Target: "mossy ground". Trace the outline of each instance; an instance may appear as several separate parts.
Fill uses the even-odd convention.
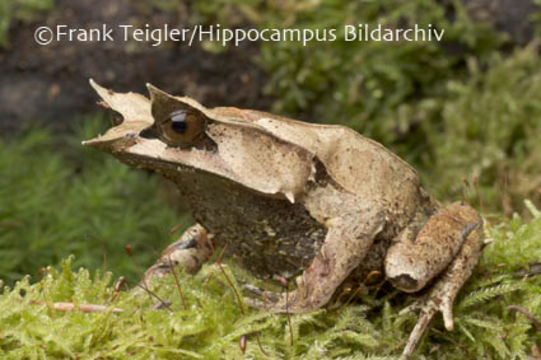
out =
[[[186,305],[185,309],[172,276],[155,284],[154,289],[159,297],[172,302],[169,310],[152,310],[150,306],[158,301],[144,292],[120,292],[115,296],[112,274],[99,270],[92,273],[86,269],[72,270],[72,259],[68,258],[59,269],[49,267],[39,281],[31,284],[28,277],[18,282],[14,288],[5,288],[0,298],[0,357],[8,359],[57,359],[66,358],[89,359],[176,359],[180,358],[209,359],[372,359],[395,358],[399,355],[416,320],[415,313],[398,314],[414,297],[405,297],[397,292],[390,292],[382,296],[366,295],[341,308],[291,316],[291,334],[286,316],[248,309],[243,314],[234,292],[241,292],[235,278],[235,269],[224,264],[224,270],[235,285],[234,290],[216,263],[207,264],[196,276],[178,274]],[[455,305],[455,331],[446,332],[439,317],[433,323],[416,353],[417,358],[450,359],[478,358],[489,359],[526,359],[541,341],[541,333],[527,316],[510,309],[511,305],[520,306],[537,319],[541,318],[541,276],[515,278],[513,274],[541,257],[541,214],[530,205],[535,218],[526,224],[517,216],[509,222],[487,227],[487,236],[495,240],[485,248],[482,259],[474,275],[462,291]],[[90,303],[110,306],[109,310],[101,313],[59,312],[52,308],[52,302]],[[248,335],[246,354],[242,354],[239,344],[242,335]],[[112,308],[121,308],[125,312],[113,313]]]

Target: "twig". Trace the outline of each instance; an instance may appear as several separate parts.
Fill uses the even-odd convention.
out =
[[[473,179],[472,180],[474,189],[475,189],[481,211],[482,213],[486,213],[486,210],[483,202],[480,193],[478,186],[478,179],[477,175],[473,175]]]
[[[136,286],[142,289],[149,294],[149,296],[156,298],[161,304],[161,305],[167,309],[171,312],[172,312],[171,307],[170,309],[170,304],[164,300],[155,293],[149,289],[144,285],[142,285],[139,283],[137,283]]]
[[[122,275],[117,281],[114,286],[114,289],[112,299],[113,300],[117,297],[120,292],[122,286],[127,283],[127,281]]]
[[[0,222],[0,227],[11,227],[13,228],[21,226],[24,223],[21,221],[14,220],[12,221],[8,221]]]
[[[103,264],[104,270],[104,274],[106,274],[108,270],[108,262],[107,251],[107,247],[105,242],[102,242],[103,252],[103,259],[104,263]]]
[[[262,345],[259,333],[256,333],[256,340],[257,338],[258,347],[259,347],[261,352],[267,357],[268,357],[268,355],[266,351],[264,349]]]
[[[167,309],[171,312],[173,312],[170,307],[170,303],[166,301],[160,297],[155,293],[144,286],[140,284],[137,284],[136,286],[142,289],[146,292],[151,296],[157,299],[163,307]]]
[[[219,268],[223,274],[230,287],[232,288],[236,297],[242,315],[244,316],[245,314],[244,308],[239,294],[236,289],[228,275],[226,273],[221,263],[221,260],[226,248],[227,248],[227,243],[222,250],[216,262]]]
[[[518,271],[514,273],[513,277],[516,278],[520,278],[533,276],[541,274],[541,263],[537,262],[529,264],[529,269],[527,270],[523,269]]]
[[[289,311],[289,304],[288,300],[289,292],[289,284],[288,280],[283,277],[277,277],[278,280],[286,290],[286,313],[288,324],[289,331],[290,335],[290,346],[293,346],[293,332],[291,322],[291,317]]]
[[[169,230],[168,237],[171,238],[177,230],[178,230],[183,227],[184,227],[184,225],[183,223],[179,223],[174,226]]]
[[[349,305],[349,304],[361,290],[362,288],[362,286],[358,286],[352,293],[348,298],[344,304],[339,307],[343,308]]]
[[[139,265],[135,259],[132,254],[131,245],[132,244],[127,244],[126,243],[125,248],[126,253],[131,260],[142,279],[143,284],[148,288],[147,284],[146,283],[146,278],[144,273],[141,269]]]
[[[187,310],[188,308],[185,298],[182,291],[180,282],[173,266],[171,258],[168,255],[168,264],[173,275],[176,285],[179,295],[183,304],[184,309]]]
[[[462,193],[462,198],[465,202],[466,200],[466,192],[469,190],[470,186],[469,182],[466,178],[462,178],[461,180],[464,185],[464,187]]]
[[[57,311],[64,312],[78,310],[82,312],[88,313],[103,312],[107,311],[109,308],[108,306],[92,304],[75,304],[71,302],[56,302],[52,304],[53,308]],[[36,305],[47,305],[46,302],[32,300],[29,304]],[[113,308],[110,310],[114,313],[119,313],[125,310],[118,308]]]
[[[227,274],[224,269],[221,262],[226,249],[228,244],[226,243],[216,261],[216,263],[224,276],[230,287],[232,288],[239,306],[242,315],[245,315],[244,307],[239,294],[232,281]],[[264,350],[261,344],[259,333],[255,333],[258,344],[260,349],[264,356],[268,357],[268,354]],[[242,337],[245,337],[246,335],[241,336],[241,345],[242,343]],[[246,346],[246,342],[245,340],[244,346]],[[211,246],[213,247],[211,242]],[[244,349],[243,352],[244,355]],[[242,350],[242,345],[241,348]]]
[[[540,331],[541,333],[541,325],[534,315],[529,312],[529,311],[522,307],[517,305],[510,305],[506,307],[508,311],[516,311],[521,313],[527,317],[532,323],[539,333]]]

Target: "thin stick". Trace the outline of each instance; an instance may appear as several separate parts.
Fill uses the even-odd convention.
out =
[[[172,311],[169,304],[155,293],[147,288],[147,287],[138,283],[137,282],[136,286],[142,289],[150,295],[148,296],[151,296],[155,298],[167,309],[171,312],[173,312]]]
[[[257,342],[261,352],[267,357],[268,357],[268,355],[266,351],[264,349],[262,345],[259,333],[256,333],[256,336]]]
[[[286,291],[286,313],[290,335],[290,346],[293,346],[293,334],[291,322],[291,318],[288,307],[289,305],[288,300],[289,290],[287,286]]]
[[[529,269],[527,270],[523,269],[518,271],[514,273],[513,277],[515,278],[532,277],[530,276],[540,275],[541,273],[541,263],[534,262],[534,263],[529,264]]]
[[[75,305],[73,302],[56,302],[52,304],[55,311],[64,312],[78,310],[82,312],[88,313],[105,312],[110,308],[108,306],[92,304],[86,304],[84,303]],[[29,304],[36,305],[47,305],[46,302],[32,300]],[[114,313],[119,313],[125,310],[118,308],[113,308],[110,310]]]
[[[184,309],[188,311],[188,307],[184,296],[182,291],[180,282],[173,266],[172,261],[169,254],[168,259],[168,264],[173,275],[179,295],[183,304]]]
[[[171,238],[177,230],[178,230],[184,226],[184,224],[182,223],[178,223],[169,230],[168,237]]]
[[[539,333],[540,331],[541,333],[541,325],[534,315],[529,312],[529,311],[522,307],[517,305],[511,305],[507,307],[508,312],[509,311],[516,311],[521,313],[527,317],[532,323]]]
[[[289,304],[288,300],[289,292],[289,284],[288,280],[282,277],[277,277],[278,280],[286,290],[286,313],[288,324],[290,335],[290,346],[294,345],[293,344],[293,334],[291,322],[291,317],[289,311]]]
[[[239,306],[242,315],[244,316],[245,314],[244,308],[239,294],[234,286],[232,281],[227,274],[224,269],[221,262],[226,249],[228,244],[226,243],[216,261],[216,263],[220,269],[226,280],[231,288],[232,288]],[[258,344],[261,351],[267,358],[269,356],[268,355],[264,350],[262,346],[259,333],[255,333]],[[212,246],[212,242],[211,241],[211,246],[214,247]],[[247,335],[242,335],[245,336]],[[242,336],[241,339],[242,341]]]
[[[125,246],[125,250],[128,256],[131,260],[140,276],[141,276],[143,282],[145,286],[147,286],[146,281],[144,274],[144,273],[137,262],[133,256],[131,248],[131,244],[126,244]]]
[[[151,293],[149,289],[146,281],[146,277],[144,273],[142,271],[134,257],[133,257],[131,249],[131,244],[126,244],[125,246],[125,250],[128,256],[134,265],[142,280],[141,281],[143,284],[143,286],[137,285],[147,291],[148,294],[151,295]]]
[[[466,192],[469,190],[470,186],[469,182],[466,178],[462,178],[461,181],[463,182],[464,186],[462,193],[462,197],[465,202],[466,200]]]
[[[268,279],[266,279],[265,282],[265,288],[264,292],[263,297],[264,310],[267,310],[268,292]]]
[[[107,273],[108,267],[108,263],[107,250],[106,243],[104,242],[102,242],[103,252],[103,260],[104,274]]]
[[[225,271],[221,263],[221,259],[227,247],[227,243],[222,250],[216,262],[219,268],[223,274],[230,287],[232,288],[237,300],[242,315],[245,315],[244,309],[242,303],[240,296],[237,291],[233,284],[233,283]]]
[[[4,222],[0,222],[0,227],[11,227],[13,228],[21,226],[23,223],[20,221],[2,221]]]
[[[475,175],[474,175],[472,180],[475,191],[478,198],[479,205],[481,209],[482,213],[486,213],[486,210],[480,194],[478,186],[478,177]]]
[[[343,308],[347,306],[355,297],[360,291],[363,288],[360,286],[358,286],[349,297],[345,303],[341,306]]]
[[[122,275],[117,281],[114,286],[114,290],[113,295],[111,300],[113,300],[117,297],[120,292],[122,286],[127,282],[125,278]]]

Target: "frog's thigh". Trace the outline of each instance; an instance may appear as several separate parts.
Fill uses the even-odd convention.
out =
[[[415,292],[421,289],[431,280],[448,267],[452,260],[456,257],[469,233],[481,224],[481,220],[476,211],[467,205],[457,202],[440,210],[432,216],[413,240],[408,229],[398,236],[397,240],[388,251],[385,260],[385,272],[388,279],[395,287],[406,292]]]
[[[197,224],[187,229],[179,238],[178,240],[167,247],[162,253],[160,257],[145,273],[142,283],[145,284],[153,278],[161,277],[170,273],[173,268],[179,267],[188,273],[196,273],[204,262],[208,259],[211,253],[210,241],[207,236],[207,230],[202,226]]]
[[[326,221],[328,232],[321,248],[310,265],[297,280],[297,289],[289,294],[273,294],[267,298],[277,298],[277,300],[270,303],[251,299],[245,299],[248,305],[276,312],[287,312],[300,313],[316,309],[326,304],[330,299],[336,289],[359,263],[367,253],[375,237],[383,228],[385,221],[384,213],[373,206],[368,206],[363,209],[349,213],[346,217],[332,218]]]

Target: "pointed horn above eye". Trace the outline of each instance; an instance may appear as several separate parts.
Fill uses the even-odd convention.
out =
[[[150,83],[146,83],[146,86],[150,95],[151,102],[152,101],[153,101],[158,97],[173,98],[173,96],[158,88]]]

